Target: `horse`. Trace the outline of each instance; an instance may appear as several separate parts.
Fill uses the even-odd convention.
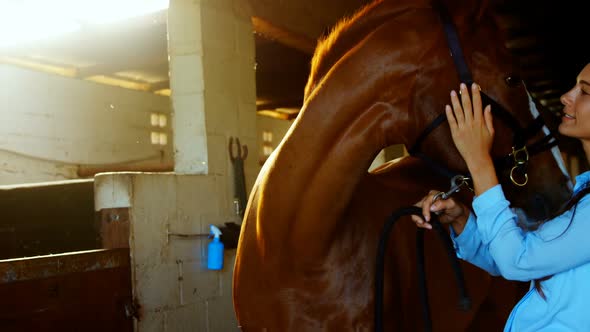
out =
[[[375,259],[378,239],[384,222],[394,209],[414,204],[430,189],[448,190],[448,180],[430,167],[434,163],[459,173],[465,173],[467,168],[454,146],[446,123],[430,130],[427,136],[421,135],[444,110],[451,89],[456,89],[460,83],[447,43],[436,4],[428,0],[377,0],[334,27],[330,34],[319,42],[315,51],[300,113],[279,145],[263,166],[252,189],[242,225],[233,275],[234,308],[241,331],[368,331],[373,329]],[[526,127],[534,121],[530,111],[531,104],[523,84],[519,84],[517,64],[503,45],[502,35],[486,1],[440,0],[449,12],[462,46],[466,62],[483,91],[504,108],[521,127]],[[428,231],[425,247],[433,331],[497,331],[501,329],[511,309],[522,293],[522,284],[495,278],[465,262],[461,263],[473,304],[469,311],[463,312],[454,305],[457,296],[450,269],[439,241]],[[415,225],[407,218],[400,221],[391,237],[385,265],[384,309],[386,331],[415,331],[422,328],[415,263]],[[556,210],[571,194],[571,183],[553,153],[546,151],[532,157],[527,169],[528,185],[513,185],[507,170],[499,171],[499,178],[506,194],[514,206],[536,216]],[[413,146],[420,139],[420,153],[428,157],[429,163],[414,157],[400,158],[368,173],[369,167],[379,151],[394,144]],[[498,158],[512,154],[514,127],[494,117],[496,133],[491,153]],[[468,204],[473,195],[463,190],[456,198]],[[543,140],[544,132],[538,131],[531,139]]]

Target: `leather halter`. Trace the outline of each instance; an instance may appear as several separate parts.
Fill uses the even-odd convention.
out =
[[[482,91],[482,104],[489,104],[494,115],[511,128],[514,134],[513,139],[512,152],[507,156],[495,159],[494,163],[498,171],[507,167],[511,167],[510,176],[512,183],[518,186],[525,186],[528,180],[526,169],[529,157],[556,146],[558,142],[553,132],[534,143],[526,146],[526,142],[546,125],[541,116],[537,116],[527,128],[522,128],[514,116],[501,105]],[[469,86],[474,82],[464,57],[457,32],[450,15],[444,6],[438,4],[437,9],[443,25],[447,42],[461,82]],[[421,152],[420,147],[428,135],[448,119],[444,111],[426,127],[409,150],[409,154],[422,159],[434,170],[450,179],[459,174],[452,171]],[[524,182],[519,182],[514,177],[518,174],[524,177]]]

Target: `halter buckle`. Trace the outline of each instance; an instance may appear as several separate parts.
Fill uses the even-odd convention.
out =
[[[513,146],[511,155],[514,160],[514,165],[510,172],[510,178],[513,184],[517,186],[521,187],[525,186],[528,182],[528,175],[525,168],[524,177],[524,181],[520,182],[516,180],[515,173],[516,171],[526,167],[529,159],[529,155],[526,145],[521,148],[517,149]]]
[[[512,149],[512,153],[509,155],[513,156],[514,161],[516,166],[518,166],[523,165],[527,163],[529,159],[529,154],[526,146],[521,147],[523,148],[517,149],[513,146]]]

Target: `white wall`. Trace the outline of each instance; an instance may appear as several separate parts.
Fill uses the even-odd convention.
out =
[[[77,177],[76,170],[78,165],[97,166],[152,160],[154,164],[170,163],[172,141],[170,111],[170,99],[167,97],[38,72],[7,65],[0,65],[0,98],[2,105],[0,112],[0,156],[5,157],[0,165],[0,184],[8,184],[57,180]],[[166,128],[155,128],[159,131],[167,133],[168,143],[165,147],[151,144],[151,130],[150,113],[166,114],[168,121]]]

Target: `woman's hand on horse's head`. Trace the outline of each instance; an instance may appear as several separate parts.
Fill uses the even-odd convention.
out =
[[[450,127],[453,140],[457,148],[470,168],[474,167],[491,160],[490,153],[494,137],[494,131],[491,112],[491,106],[486,106],[485,111],[482,108],[482,103],[479,86],[475,83],[472,84],[470,97],[469,90],[466,85],[462,83],[460,87],[460,100],[458,95],[455,91],[451,91],[451,101],[452,107],[447,104],[445,110]]]
[[[455,91],[451,91],[451,98],[452,108],[448,104],[446,107],[446,113],[450,127],[453,140],[456,146],[466,163],[473,180],[475,193],[479,195],[498,183],[492,159],[490,153],[494,137],[494,131],[490,105],[486,106],[485,111],[482,110],[482,103],[479,86],[473,82],[471,89],[471,98],[467,87],[463,82],[460,87],[461,96],[461,101],[459,101],[459,97]]]
[[[456,201],[451,197],[445,200],[439,199],[435,201],[435,196],[440,193],[439,191],[431,190],[424,198],[414,205],[421,208],[425,221],[420,216],[412,215],[411,217],[417,227],[428,229],[433,229],[429,222],[431,219],[431,213],[437,214],[440,222],[444,224],[452,224],[455,230],[462,230],[469,216],[470,210],[461,203]]]

